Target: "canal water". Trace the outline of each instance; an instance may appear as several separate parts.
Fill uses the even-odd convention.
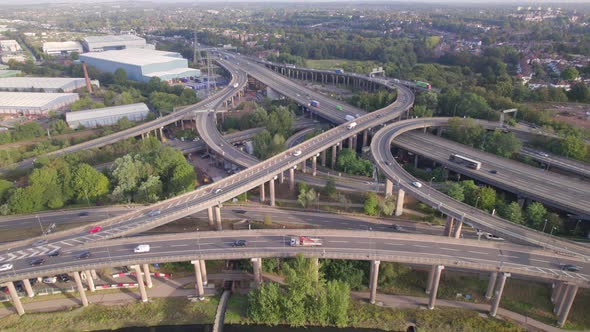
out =
[[[373,329],[348,328],[320,327],[312,327],[296,328],[276,326],[235,325],[224,325],[223,330],[225,332],[383,332],[383,330]],[[130,327],[106,331],[95,331],[98,332],[180,332],[212,332],[212,325],[181,325],[179,326],[166,326],[144,327]]]

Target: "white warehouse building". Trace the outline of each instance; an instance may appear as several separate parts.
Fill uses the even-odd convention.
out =
[[[29,92],[0,92],[0,114],[11,114],[34,115],[45,115],[50,111],[58,110],[73,103],[79,99],[78,93],[51,93]]]
[[[43,43],[43,52],[49,55],[68,55],[73,52],[82,53],[83,49],[82,45],[76,41],[66,41],[64,42],[47,42]]]
[[[89,36],[84,38],[82,42],[86,51],[89,52],[99,52],[113,50],[119,50],[133,48],[142,48],[153,49],[155,45],[147,44],[145,39],[134,35],[107,35],[103,36]]]
[[[63,92],[70,92],[86,86],[84,78],[70,78],[48,77],[8,77],[6,78],[0,78],[0,91],[28,91],[35,92],[41,90],[48,93]],[[99,83],[96,79],[90,82],[99,87]]]
[[[188,61],[182,57],[179,53],[175,52],[160,51],[143,49],[127,49],[121,50],[87,53],[80,55],[80,60],[102,71],[114,73],[119,67],[126,71],[128,79],[138,81],[147,82],[153,77],[158,77],[164,81],[170,81],[188,77],[197,77],[201,75],[200,70],[188,67]]]
[[[149,109],[145,103],[137,103],[136,104],[132,104],[110,107],[89,110],[72,112],[65,113],[66,117],[66,121],[71,128],[75,129],[81,126],[88,128],[93,128],[99,126],[106,126],[115,124],[122,118],[126,117],[131,121],[140,121],[146,118],[149,112]]]

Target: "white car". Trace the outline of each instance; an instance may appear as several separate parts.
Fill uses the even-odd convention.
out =
[[[301,150],[297,150],[293,152],[292,155],[296,157],[302,154],[302,151]]]
[[[495,235],[494,235],[490,233],[486,233],[485,236],[486,239],[496,241],[504,241],[504,239]]]
[[[0,271],[7,271],[12,269],[13,267],[13,265],[11,264],[4,264],[0,266]]]
[[[421,188],[422,186],[422,184],[420,182],[416,181],[411,183],[413,184],[412,185],[417,188]]]
[[[57,277],[46,277],[44,278],[43,278],[42,282],[48,284],[53,284],[57,282]]]
[[[134,253],[140,253],[149,252],[150,250],[150,245],[148,244],[141,244],[134,248]]]

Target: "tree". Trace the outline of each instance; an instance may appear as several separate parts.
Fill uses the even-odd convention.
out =
[[[274,283],[266,283],[250,291],[248,298],[248,317],[257,323],[262,323],[272,325],[278,325],[282,319],[281,310],[281,306],[280,306],[282,295],[278,284]]]
[[[329,196],[329,197],[334,198],[336,197],[337,193],[335,182],[335,179],[332,177],[328,177],[328,178],[324,187],[324,193]]]
[[[71,52],[70,55],[71,60],[79,60],[79,53],[77,52]]]
[[[292,128],[294,117],[287,107],[281,106],[274,111],[270,113],[267,121],[266,126],[267,130],[272,134],[270,135],[280,134],[284,137],[289,136]]]
[[[465,202],[470,205],[475,206],[475,205],[478,201],[479,193],[479,188],[475,183],[473,180],[465,180],[460,182],[461,186],[462,186],[465,198]]]
[[[368,192],[366,197],[363,208],[365,213],[368,215],[372,216],[376,216],[379,212],[378,207],[378,200],[376,194],[372,192]]]
[[[463,186],[459,183],[453,182],[454,183],[450,183],[447,187],[447,194],[452,198],[456,200],[461,202],[465,199]]]
[[[519,224],[523,224],[524,221],[522,213],[522,209],[518,203],[516,202],[511,202],[507,207],[504,217],[513,222]]]
[[[492,188],[487,186],[482,188],[481,188],[479,192],[480,196],[480,201],[479,206],[480,206],[482,210],[489,212],[493,209],[496,203],[496,191]]]
[[[157,202],[160,198],[162,194],[163,190],[163,185],[159,177],[159,176],[150,175],[144,182],[142,182],[137,191],[138,192],[137,197],[137,201],[152,203]]]
[[[590,102],[590,89],[585,83],[581,82],[579,82],[572,86],[570,91],[568,92],[568,96],[571,101],[584,102]]]
[[[300,190],[297,200],[302,207],[306,208],[316,200],[316,192],[311,188],[301,187]]]
[[[383,215],[388,216],[392,216],[396,208],[395,199],[393,195],[387,197],[382,200],[379,200],[379,208],[383,214]]]
[[[547,212],[545,208],[542,203],[536,202],[531,203],[533,204],[528,205],[527,210],[526,208],[527,221],[529,225],[536,228],[540,228],[543,225]]]
[[[347,326],[348,322],[348,313],[350,298],[350,288],[348,284],[342,281],[334,280],[328,282],[326,286],[326,297],[328,305],[327,309],[328,323],[341,327]]]
[[[580,160],[584,160],[588,153],[588,148],[581,135],[577,135],[573,133],[568,133],[561,141],[560,139],[559,147],[557,151],[560,154],[567,157],[576,159]]]
[[[512,133],[503,133],[498,130],[496,130],[491,133],[486,134],[484,150],[488,152],[492,153],[505,158],[510,158],[516,153],[520,151],[522,144],[520,140]]]
[[[114,73],[114,80],[115,84],[119,85],[124,86],[127,84],[127,72],[122,68],[117,68]]]
[[[579,77],[579,73],[577,69],[574,67],[568,67],[561,72],[561,78],[569,81],[577,79]]]
[[[87,164],[80,164],[75,170],[71,185],[74,192],[75,198],[79,201],[85,201],[87,202],[94,201],[108,194],[110,184],[108,178],[89,165]]]

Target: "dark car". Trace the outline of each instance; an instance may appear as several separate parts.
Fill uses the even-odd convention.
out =
[[[42,265],[44,263],[45,259],[40,257],[35,257],[37,258],[34,258],[29,262],[31,266],[35,266]]]
[[[489,172],[492,174],[496,174],[499,172],[496,170],[490,170]]]
[[[61,251],[60,253],[61,248],[57,248],[53,250],[48,253],[48,256],[52,257],[56,257],[60,255]]]
[[[400,225],[395,225],[395,224],[390,227],[392,228],[396,231],[402,231],[402,227],[398,226]]]
[[[89,212],[85,211],[83,211],[79,213],[78,216],[88,216],[89,214]]]
[[[247,243],[246,240],[237,240],[232,243],[233,248],[234,247],[242,247],[246,246]]]
[[[38,247],[36,246],[41,246],[48,243],[48,240],[46,239],[42,239],[38,240],[34,242],[33,242],[32,246]]]
[[[90,251],[84,251],[76,255],[77,259],[85,259],[90,257],[91,255]]]
[[[573,264],[563,264],[562,266],[561,264],[561,269],[565,271],[575,272],[579,272],[580,270],[581,269],[577,266]]]
[[[67,274],[60,274],[56,276],[59,282],[67,282],[71,280],[71,277]]]

